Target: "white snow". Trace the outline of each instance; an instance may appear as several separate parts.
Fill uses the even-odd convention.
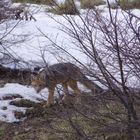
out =
[[[22,107],[17,107],[13,105],[10,105],[10,102],[14,100],[20,100],[20,98],[13,99],[9,99],[5,100],[3,98],[10,95],[20,95],[24,98],[22,99],[27,99],[35,102],[39,102],[39,98],[41,100],[47,100],[47,89],[42,90],[40,94],[37,94],[33,88],[31,87],[23,86],[19,84],[12,84],[8,83],[2,88],[0,88],[0,120],[10,122],[14,122],[19,121],[19,120],[15,118],[14,113],[14,111],[20,111],[25,112],[26,108]],[[6,107],[6,109],[2,109],[4,108]]]
[[[48,94],[48,89],[44,88],[41,92],[37,94],[33,88],[31,87],[24,86],[19,84],[8,83],[2,88],[0,88],[0,121],[13,122],[22,121],[20,120],[15,118],[14,111],[19,111],[24,113],[27,108],[23,107],[17,107],[13,105],[10,105],[10,102],[15,100],[19,100],[22,98],[10,99],[5,99],[4,101],[4,97],[6,97],[10,95],[12,96],[13,95],[20,95],[23,99],[27,99],[35,102],[40,102],[42,100],[46,100],[47,102]],[[84,89],[84,91],[86,90],[85,87],[78,83],[78,84],[80,87],[80,89]],[[57,97],[59,96],[57,92],[57,90],[55,90],[55,95],[53,96]],[[62,94],[61,87],[60,85],[56,86],[60,89],[60,94]],[[70,88],[69,90],[71,90]],[[88,89],[87,90],[88,92]],[[5,108],[7,109],[4,109]]]

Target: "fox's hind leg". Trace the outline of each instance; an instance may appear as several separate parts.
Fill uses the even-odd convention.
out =
[[[62,83],[63,90],[64,92],[64,96],[68,95],[69,93],[68,89],[68,85],[66,81],[65,83]]]
[[[65,99],[69,93],[68,88],[68,83],[66,82],[64,83],[62,83],[63,90],[64,94],[64,98],[63,96],[62,100],[66,100]]]
[[[81,92],[79,88],[78,89],[77,81],[72,79],[70,80],[69,80],[68,84],[70,87],[71,88],[75,91],[73,92],[79,95],[81,94]]]
[[[74,102],[79,104],[80,102],[81,104],[81,94],[82,96],[80,89],[78,88],[77,81],[72,79],[71,79],[68,84],[70,87],[71,88],[73,89],[76,96],[74,97],[76,97]]]

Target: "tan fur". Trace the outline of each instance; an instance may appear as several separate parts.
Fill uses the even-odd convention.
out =
[[[49,67],[44,69],[37,74],[31,76],[31,85],[35,88],[36,92],[40,92],[43,88],[47,87],[49,92],[47,106],[49,106],[54,103],[54,91],[57,84],[61,84],[63,88],[66,97],[69,91],[68,90],[68,86],[73,89],[75,94],[80,95],[81,93],[80,89],[78,88],[77,81],[79,81],[80,82],[93,91],[95,91],[96,88],[98,91],[102,90],[99,86],[92,82],[86,77],[82,73],[78,67],[73,64],[69,63],[57,63],[59,64],[55,64]]]

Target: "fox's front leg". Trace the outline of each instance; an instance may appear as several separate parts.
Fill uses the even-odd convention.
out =
[[[54,104],[54,91],[55,87],[50,87],[52,88],[48,88],[48,93],[49,91],[47,104],[45,104],[45,107],[49,107]]]

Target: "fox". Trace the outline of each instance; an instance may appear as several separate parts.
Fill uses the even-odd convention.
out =
[[[96,84],[90,80],[82,73],[80,68],[77,66],[71,63],[58,63],[47,67],[43,68],[37,72],[33,73],[31,76],[31,85],[35,90],[38,93],[43,89],[47,87],[48,89],[48,100],[46,106],[49,107],[54,104],[54,91],[57,85],[58,84],[62,85],[64,93],[64,97],[68,95],[69,94],[68,87],[69,87],[73,90],[76,95],[81,95],[81,92],[79,88],[78,87],[77,82],[79,82],[86,86],[89,89],[94,92],[101,92],[104,90]]]

